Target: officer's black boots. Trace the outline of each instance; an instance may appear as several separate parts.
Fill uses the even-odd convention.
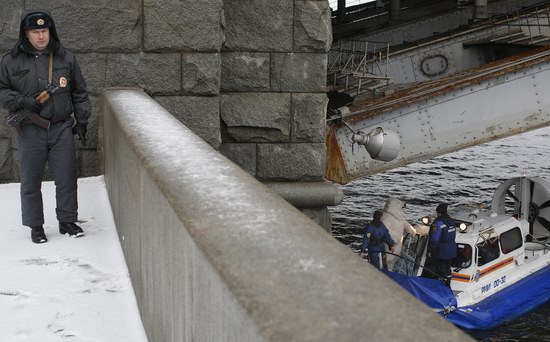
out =
[[[71,237],[79,237],[84,235],[83,230],[79,226],[72,222],[59,222],[59,230],[61,234],[67,235]],[[43,226],[36,226],[31,228],[31,238],[34,243],[39,244],[47,242],[48,240],[44,232]]]
[[[84,235],[84,234],[83,230],[79,226],[72,222],[60,222],[59,225],[59,232],[62,234],[67,235],[71,237],[79,237]]]
[[[31,238],[33,242],[39,244],[44,243],[48,241],[46,236],[44,232],[44,230],[42,226],[37,226],[35,227],[31,227]]]

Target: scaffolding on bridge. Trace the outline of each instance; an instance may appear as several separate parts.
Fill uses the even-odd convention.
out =
[[[390,45],[386,42],[380,42],[353,40],[342,40],[334,44],[329,54],[329,65],[327,73],[327,84],[334,89],[342,90],[351,95],[357,95],[368,90],[372,91],[389,84],[391,80],[391,63],[389,57]]]

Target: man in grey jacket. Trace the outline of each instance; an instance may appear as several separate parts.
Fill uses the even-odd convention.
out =
[[[61,45],[52,16],[47,10],[25,10],[21,17],[19,40],[10,52],[3,57],[0,63],[0,104],[12,114],[23,110],[31,114],[15,126],[17,130],[18,154],[20,163],[22,224],[31,228],[31,238],[34,243],[42,243],[48,241],[43,229],[44,219],[41,185],[46,162],[48,162],[56,188],[56,215],[59,222],[59,233],[78,238],[84,234],[81,228],[75,224],[77,220],[77,187],[75,145],[73,134],[77,134],[84,147],[88,121],[91,111],[91,107],[85,82],[74,54]]]

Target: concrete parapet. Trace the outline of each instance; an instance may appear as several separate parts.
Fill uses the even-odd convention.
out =
[[[468,336],[422,305],[383,274],[358,257],[285,201],[216,151],[140,90],[113,89],[103,92],[101,133],[105,180],[119,235],[131,275],[145,328],[151,341],[350,341],[368,340],[403,341],[469,341]]]

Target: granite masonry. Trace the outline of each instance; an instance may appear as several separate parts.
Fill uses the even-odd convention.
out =
[[[20,16],[23,8],[47,8],[52,11],[62,43],[76,52],[94,104],[89,130],[89,145],[83,148],[77,141],[79,176],[89,176],[101,174],[101,142],[97,140],[100,91],[108,87],[137,87],[143,89],[177,118],[202,138],[252,175],[264,182],[323,182],[325,159],[324,135],[327,98],[325,94],[327,55],[332,39],[328,0],[265,0],[245,1],[223,0],[190,0],[170,1],[148,0],[91,1],[77,0],[0,0],[0,52],[7,53],[17,41]],[[0,125],[0,182],[18,181],[18,166],[14,136],[2,119]],[[326,211],[317,222],[328,220]]]

